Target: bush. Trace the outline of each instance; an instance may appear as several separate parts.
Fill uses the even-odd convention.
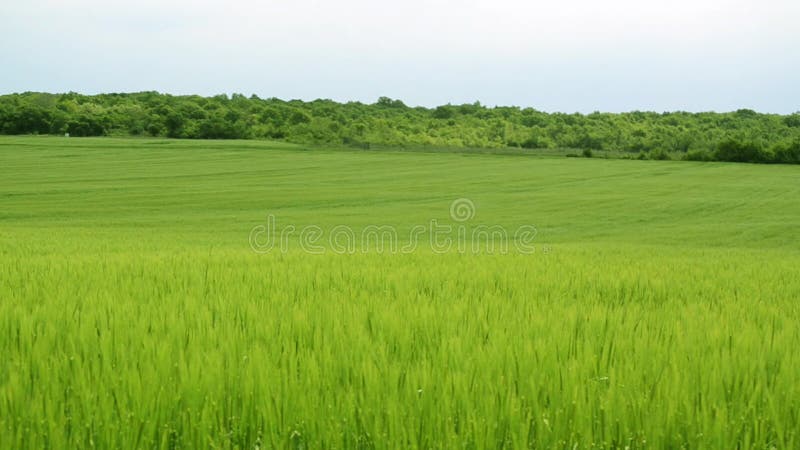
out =
[[[719,143],[714,156],[716,160],[732,162],[748,162],[757,163],[770,162],[769,153],[763,149],[760,145],[754,142],[741,142],[734,139],[728,139]]]
[[[66,123],[66,131],[72,136],[78,137],[93,136],[102,136],[106,134],[106,130],[101,121],[94,117],[87,115],[78,116]]]
[[[438,106],[433,112],[433,117],[437,119],[451,119],[455,116],[455,112],[453,107],[450,104],[446,105]]]
[[[550,141],[546,137],[539,135],[535,135],[530,137],[521,143],[521,148],[532,149],[544,149],[549,148],[552,146]]]
[[[785,125],[789,127],[800,128],[800,112],[790,115],[785,117],[784,120]]]
[[[650,159],[655,160],[669,160],[671,159],[669,155],[665,150],[661,149],[656,149],[658,150],[651,151],[650,154]]]
[[[586,149],[583,150],[582,155],[587,158],[591,158],[593,157],[593,153],[591,149],[586,148]]]
[[[781,163],[800,164],[800,139],[793,142],[785,142],[776,144],[772,148],[774,162]]]
[[[687,152],[684,156],[684,160],[691,161],[709,161],[713,160],[712,156],[709,152],[701,150],[692,150]]]

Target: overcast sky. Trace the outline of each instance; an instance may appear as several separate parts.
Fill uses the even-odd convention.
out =
[[[800,0],[460,0],[367,1],[363,0],[150,0],[128,1],[100,0],[0,0],[0,93],[31,91],[99,93],[154,90],[176,94],[254,93],[264,97],[374,101],[380,96],[399,98],[409,104],[430,106],[451,102],[530,106],[546,111],[709,110],[725,111],[744,108],[783,113],[800,111]]]

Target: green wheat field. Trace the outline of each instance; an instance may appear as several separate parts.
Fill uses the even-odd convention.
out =
[[[0,137],[0,449],[682,449],[797,449],[800,441],[800,167],[448,152],[356,151],[253,141],[193,141],[100,138]],[[509,230],[532,225],[537,231],[531,252],[435,250],[426,235],[411,252],[389,252],[370,247],[338,253],[322,238],[322,252],[307,252],[298,231],[309,226],[327,236],[339,226],[358,232],[372,226],[392,226],[406,245],[414,228],[433,221],[454,227],[494,226]],[[264,223],[273,214],[278,231],[294,227],[283,248],[257,252],[251,246],[252,231]],[[450,207],[459,198],[474,204],[474,216],[462,223],[452,220]]]

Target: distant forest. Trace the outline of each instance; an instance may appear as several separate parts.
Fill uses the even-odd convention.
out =
[[[372,104],[354,102],[340,103],[329,100],[311,101],[268,99],[238,94],[209,97],[195,96],[176,96],[154,92],[98,95],[27,93],[0,96],[0,134],[49,134],[79,136],[147,136],[196,139],[271,139],[296,143],[341,145],[367,148],[371,145],[413,147],[425,146],[482,148],[577,149],[584,156],[591,156],[593,151],[619,152],[626,156],[648,159],[678,159],[773,163],[800,163],[800,113],[788,115],[764,114],[746,109],[725,113],[645,112],[573,114],[544,112],[530,108],[508,107],[487,107],[480,104],[445,105],[434,108],[409,107],[399,100],[382,97]]]

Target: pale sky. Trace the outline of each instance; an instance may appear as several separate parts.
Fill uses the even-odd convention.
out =
[[[408,0],[402,1],[320,0],[150,0],[128,1],[100,0],[0,0],[0,93],[31,91],[98,93],[155,90],[168,93],[210,95],[235,92],[269,97],[374,102],[380,95],[400,99],[411,105],[432,106],[449,102],[528,106],[547,111],[573,112],[647,110],[727,111],[745,107],[764,112],[788,113],[800,110],[800,0],[569,0],[547,1],[501,0]]]

